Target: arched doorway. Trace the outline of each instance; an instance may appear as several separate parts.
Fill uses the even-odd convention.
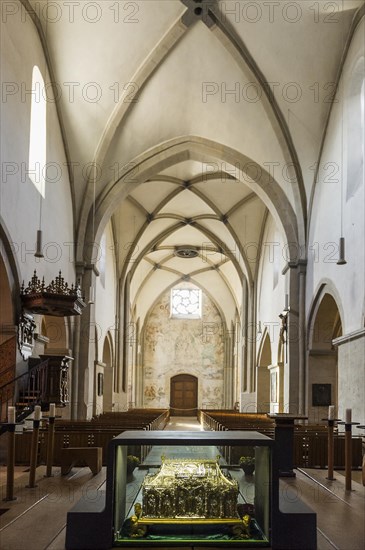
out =
[[[171,378],[170,389],[170,413],[174,416],[194,416],[197,414],[198,392],[198,380],[195,376],[186,374],[180,374]]]
[[[308,368],[308,383],[307,387],[308,393],[308,412],[309,420],[313,422],[320,422],[322,418],[327,418],[328,406],[331,404],[338,406],[338,365],[337,348],[333,346],[332,341],[336,338],[342,335],[342,325],[339,310],[336,302],[331,294],[325,293],[320,301],[318,308],[314,313],[310,330]]]

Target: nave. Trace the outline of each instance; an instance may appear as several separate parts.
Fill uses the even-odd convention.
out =
[[[54,468],[54,478],[44,478],[45,466],[38,466],[36,482],[38,486],[34,489],[27,489],[28,473],[26,468],[18,466],[16,468],[15,495],[18,500],[1,504],[0,529],[0,542],[2,550],[65,550],[66,514],[83,494],[91,494],[94,489],[103,490],[105,487],[106,470],[104,466],[99,474],[93,476],[88,468],[73,468],[69,475],[61,477],[59,468]],[[345,480],[343,471],[335,471],[335,482],[327,481],[325,470],[302,469],[296,471],[296,477],[280,480],[280,489],[289,500],[295,500],[298,495],[317,513],[317,536],[318,550],[362,550],[364,537],[363,515],[365,504],[365,489],[361,484],[360,471],[353,471],[353,489],[350,493],[345,491]],[[171,417],[165,429],[171,431],[201,431],[201,426],[194,417]],[[136,473],[127,488],[127,493],[132,500],[139,486]],[[153,462],[165,449],[153,447],[146,460]],[[5,494],[6,473],[4,468],[0,471],[1,495]],[[196,550],[192,545],[181,550]],[[173,448],[172,453],[177,457],[177,449]],[[204,547],[208,550],[216,550],[212,547]]]

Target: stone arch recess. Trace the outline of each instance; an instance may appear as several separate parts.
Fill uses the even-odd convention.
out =
[[[332,283],[322,281],[318,288],[311,306],[308,324],[306,391],[307,412],[310,421],[319,422],[326,417],[327,408],[330,403],[338,407],[338,353],[337,348],[333,346],[332,341],[343,333],[343,314],[342,305],[337,291]],[[330,393],[330,402],[325,403],[322,399],[327,391]]]
[[[257,412],[270,412],[270,375],[269,368],[272,363],[272,354],[270,338],[268,329],[266,327],[263,333],[259,349],[256,371],[256,390]]]
[[[104,381],[103,404],[103,412],[111,412],[113,409],[113,401],[114,379],[114,373],[113,350],[113,342],[112,337],[109,330],[104,339],[102,354],[102,362],[104,365]]]

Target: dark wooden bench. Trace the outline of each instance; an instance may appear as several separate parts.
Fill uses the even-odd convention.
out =
[[[70,447],[68,448],[64,448],[60,450],[61,464],[61,475],[65,475],[70,472],[70,471],[73,466],[86,463],[94,475],[100,472],[102,465],[102,447]]]
[[[134,410],[127,412],[106,413],[99,417],[89,420],[77,420],[57,419],[55,425],[54,465],[61,465],[60,455],[63,448],[77,448],[102,447],[103,462],[106,466],[108,455],[108,446],[110,441],[121,433],[128,430],[162,430],[168,421],[170,412],[166,409],[149,410],[144,411]],[[29,464],[32,432],[25,432],[17,438],[16,453],[16,464]],[[39,434],[38,463],[44,463],[46,459],[47,443],[48,435],[45,423],[41,429]],[[148,452],[147,448],[141,445],[137,447],[128,449],[129,454],[137,455],[141,460]]]

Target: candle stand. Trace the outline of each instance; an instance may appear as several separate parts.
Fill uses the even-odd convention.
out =
[[[49,416],[48,429],[47,451],[46,464],[46,473],[45,477],[52,477],[53,456],[54,452],[54,446],[55,424],[55,416]]]
[[[352,489],[352,481],[351,477],[352,463],[352,426],[361,424],[358,422],[345,422],[341,421],[337,423],[345,426],[345,489],[349,491]]]
[[[14,497],[14,482],[15,460],[15,434],[16,422],[8,422],[1,425],[5,426],[8,433],[7,450],[7,472],[6,493],[6,497],[2,500],[7,501],[14,501],[18,497]]]
[[[333,481],[331,480],[335,480],[334,473],[334,430],[335,422],[340,422],[342,419],[326,418],[321,419],[327,422],[328,430],[328,472],[327,479]]]
[[[34,488],[38,485],[35,485],[35,476],[37,464],[38,445],[39,435],[40,420],[35,420],[34,418],[33,423],[33,431],[31,445],[30,467],[29,480],[29,484],[25,487],[30,488]]]

